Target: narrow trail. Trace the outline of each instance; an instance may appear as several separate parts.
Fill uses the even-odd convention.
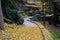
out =
[[[26,21],[24,23],[27,27],[27,25],[30,26],[35,26],[39,28],[42,34],[43,38],[43,40],[53,40],[53,38],[52,38],[50,33],[49,32],[41,23],[34,21],[33,21],[28,18],[32,18],[33,17],[29,17],[24,19]]]
[[[53,38],[52,38],[50,33],[49,32],[43,25],[39,23],[34,21],[29,21],[37,25],[37,28],[38,26],[41,31],[43,38],[43,40],[53,40]]]
[[[29,20],[29,22],[31,22],[37,25],[41,31],[43,38],[43,40],[53,40],[53,37],[52,39],[51,35],[47,29],[41,24],[37,22]]]
[[[41,29],[38,24],[32,21],[27,20],[30,22],[35,24],[36,26],[37,24],[37,28],[38,26],[42,34],[43,38],[43,40],[45,40],[44,34],[43,33]]]

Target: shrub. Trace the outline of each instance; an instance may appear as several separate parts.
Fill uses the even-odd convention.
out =
[[[21,16],[16,12],[18,11],[16,6],[15,8],[15,6],[16,2],[20,2],[17,0],[13,1],[15,0],[2,0],[2,9],[4,17],[5,18],[9,19],[10,20],[14,23],[19,24],[23,24],[24,21],[22,17],[21,19]]]

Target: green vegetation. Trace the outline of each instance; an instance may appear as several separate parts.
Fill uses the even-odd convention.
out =
[[[2,0],[2,7],[4,18],[6,18],[10,20],[14,23],[19,24],[23,24],[24,21],[22,17],[17,13],[18,9],[19,8],[15,6],[19,6],[15,4],[20,3],[22,3],[22,0]]]
[[[53,36],[53,39],[56,40],[60,40],[60,32],[51,32]]]
[[[43,2],[48,2],[48,0],[40,0]]]
[[[34,15],[33,20],[36,21],[40,21],[41,19],[39,18],[41,18],[39,14],[38,15]]]

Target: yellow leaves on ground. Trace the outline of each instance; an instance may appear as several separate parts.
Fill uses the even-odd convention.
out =
[[[39,25],[41,29],[44,34],[45,39],[48,40],[53,40],[53,38],[52,38],[50,33],[43,25]]]
[[[42,33],[41,33],[39,28],[37,27],[24,27],[20,25],[19,26],[15,26],[10,24],[8,24],[8,27],[6,23],[4,24],[5,28],[4,26],[5,30],[3,31],[1,31],[0,40],[43,40],[43,38]]]
[[[53,37],[52,39],[51,35],[47,29],[44,29],[42,30],[44,34],[46,39],[49,40],[53,40]]]

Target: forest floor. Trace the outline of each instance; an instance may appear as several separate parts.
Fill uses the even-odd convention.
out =
[[[60,25],[58,26],[53,25],[53,23],[51,24],[50,25],[47,21],[46,23],[46,27],[44,27],[50,31],[59,32],[60,32]],[[43,26],[43,22],[39,22],[42,24]]]
[[[0,31],[0,40],[43,40],[43,37],[41,32],[39,28],[37,27],[25,27],[21,25],[17,26],[16,24],[16,26],[11,24],[5,24],[7,23],[3,24],[6,26],[4,26],[5,30],[4,31]]]
[[[26,20],[23,21],[27,21],[23,23],[25,24],[21,25],[16,25],[4,23],[4,31],[0,30],[0,40],[53,40],[48,30],[48,29],[45,28],[42,24],[35,22],[33,22],[33,23]]]
[[[49,25],[47,28],[50,32],[51,33],[54,40],[60,40],[60,27],[57,27],[53,25]]]
[[[47,29],[51,31],[60,32],[60,27],[57,27],[53,25],[49,25],[49,27]]]
[[[60,40],[60,26],[57,26],[57,27],[52,24],[45,23],[47,24],[45,28],[48,29],[52,36],[53,40]],[[43,22],[40,23],[43,25]]]

